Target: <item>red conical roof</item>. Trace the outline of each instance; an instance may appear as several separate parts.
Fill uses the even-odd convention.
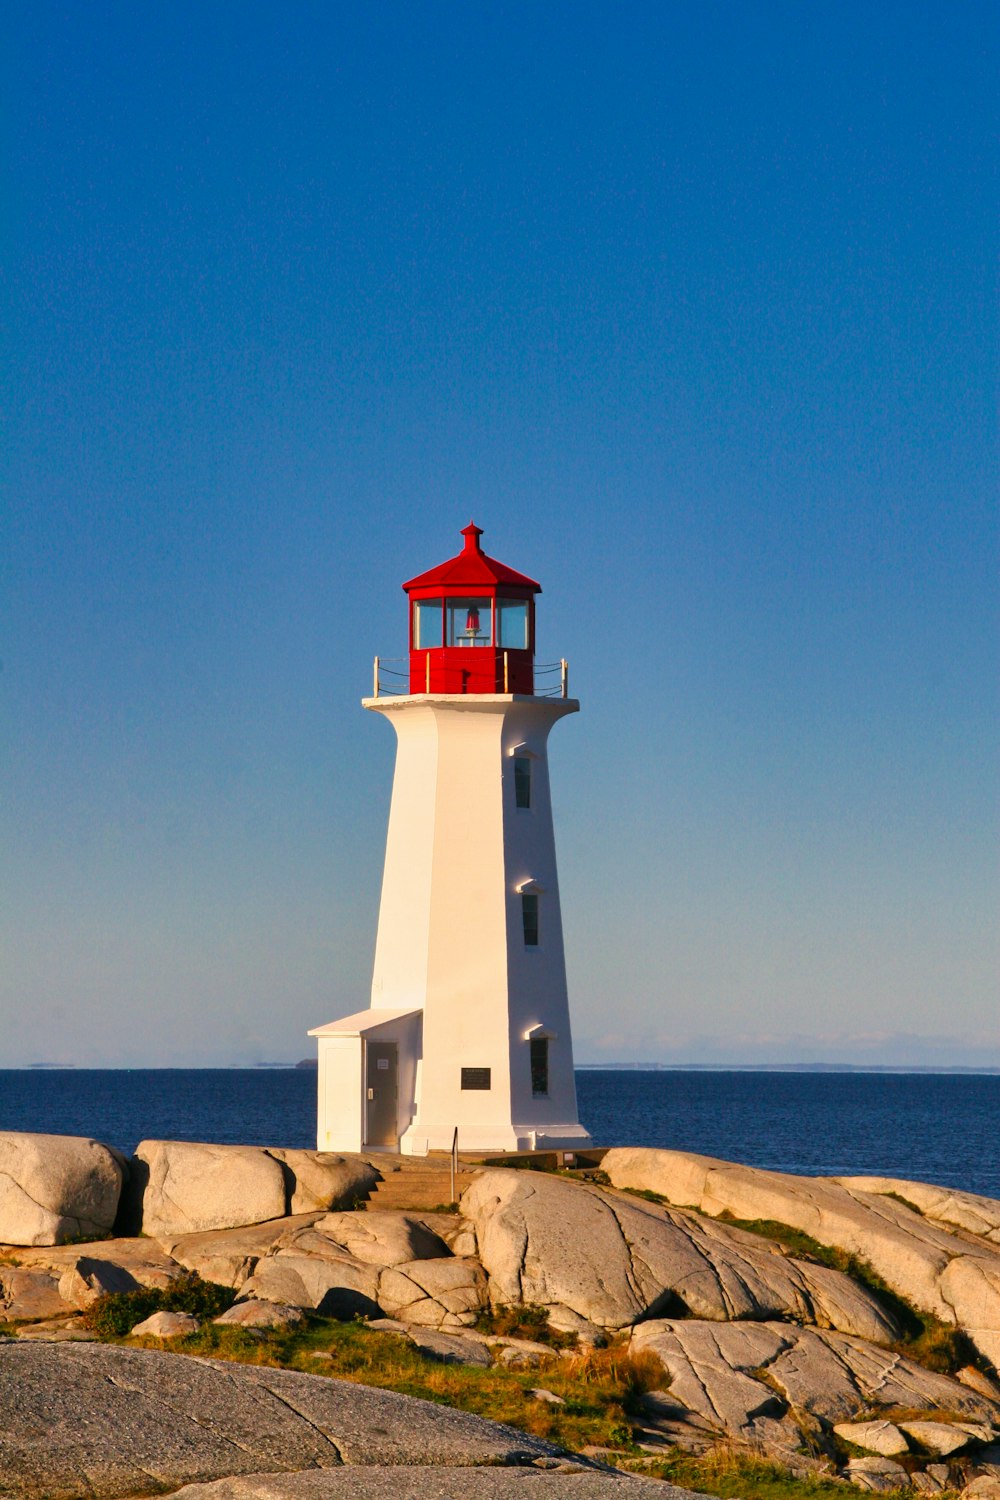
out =
[[[451,591],[471,589],[484,586],[509,585],[534,592],[541,592],[540,584],[523,574],[486,555],[478,542],[483,530],[472,522],[460,532],[466,540],[463,551],[451,559],[403,584],[403,589],[408,591],[414,588],[437,587]]]

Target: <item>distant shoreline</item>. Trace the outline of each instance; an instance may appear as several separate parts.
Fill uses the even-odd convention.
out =
[[[716,1073],[750,1072],[759,1073],[895,1074],[916,1075],[957,1075],[1000,1076],[1000,1066],[948,1065],[911,1065],[824,1063],[705,1064],[699,1063],[617,1063],[579,1063],[574,1066],[576,1071],[707,1072]]]
[[[577,1063],[575,1072],[689,1072],[722,1074],[733,1073],[796,1073],[848,1075],[1000,1076],[1000,1066],[851,1064],[847,1063],[757,1063],[743,1064],[619,1062],[605,1063]],[[98,1067],[55,1063],[36,1063],[0,1067],[0,1073],[37,1071],[54,1072],[210,1072],[307,1071],[316,1067],[316,1059],[305,1059],[295,1063],[221,1064],[148,1066],[144,1065]]]

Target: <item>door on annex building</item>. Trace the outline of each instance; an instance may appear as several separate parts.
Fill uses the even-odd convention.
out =
[[[366,1144],[370,1146],[398,1146],[397,1120],[397,1088],[398,1054],[396,1043],[380,1042],[368,1042],[366,1046]]]

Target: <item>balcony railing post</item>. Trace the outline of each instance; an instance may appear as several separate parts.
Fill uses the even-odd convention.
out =
[[[431,658],[429,650],[425,658],[425,692],[429,695],[431,688]]]
[[[509,653],[504,650],[503,659],[503,690],[505,695],[509,694]]]
[[[561,659],[560,665],[561,667],[561,695],[564,700],[568,695],[568,663],[566,659]]]
[[[373,696],[378,699],[379,693],[379,655],[374,656],[373,687]]]

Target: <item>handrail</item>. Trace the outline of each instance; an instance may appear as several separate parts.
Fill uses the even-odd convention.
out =
[[[458,1125],[455,1125],[451,1150],[451,1189],[450,1202],[454,1204],[456,1200],[455,1196],[457,1164]]]
[[[387,657],[375,655],[374,662],[373,698],[385,696],[404,696],[410,693],[410,658],[406,656]],[[403,664],[401,668],[386,665],[390,662]]]
[[[533,669],[535,679],[541,678],[552,677],[555,673],[559,673],[559,685],[546,686],[540,690],[536,687],[536,696],[568,698],[568,660],[562,657],[559,661],[550,663],[535,663]]]

